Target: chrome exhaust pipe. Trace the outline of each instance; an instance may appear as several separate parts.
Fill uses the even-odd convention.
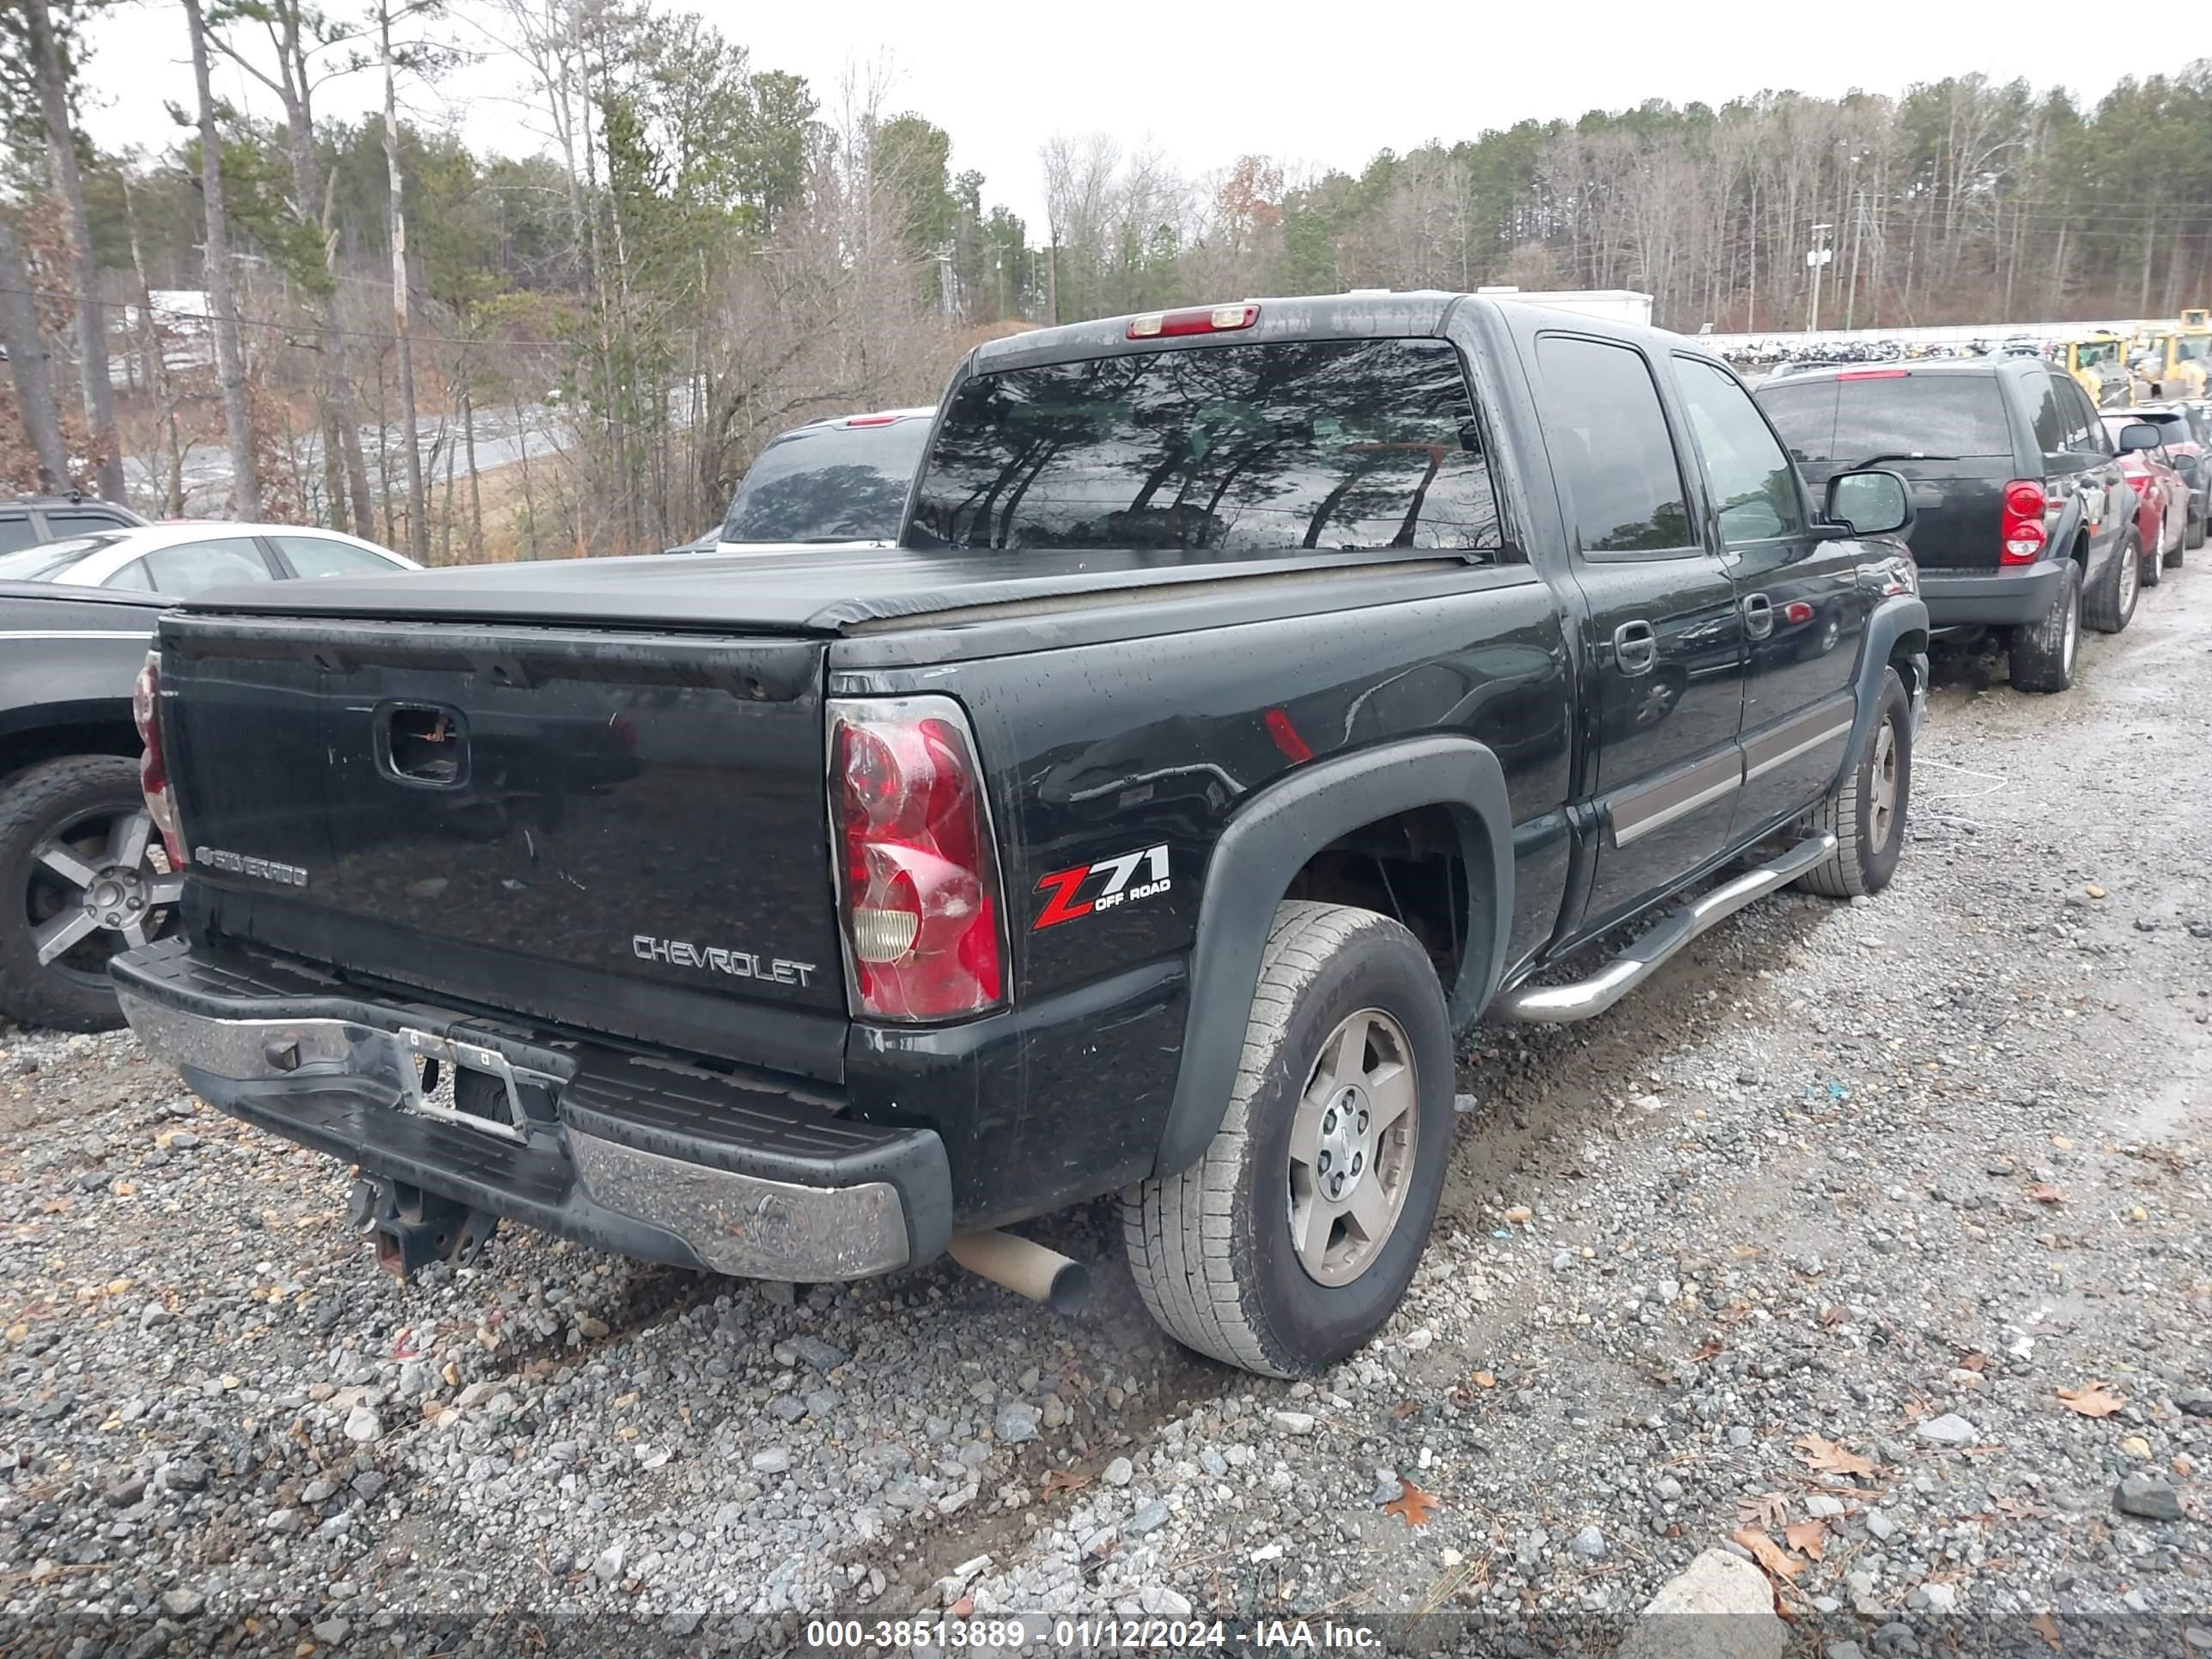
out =
[[[949,1255],[963,1267],[1066,1316],[1079,1313],[1085,1303],[1090,1291],[1090,1273],[1084,1264],[1036,1243],[1002,1231],[955,1234],[947,1245]]]

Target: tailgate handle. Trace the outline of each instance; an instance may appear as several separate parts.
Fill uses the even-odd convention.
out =
[[[396,781],[415,787],[459,788],[467,783],[469,756],[465,723],[459,710],[428,703],[389,702],[379,707],[374,723],[376,756],[380,769]]]

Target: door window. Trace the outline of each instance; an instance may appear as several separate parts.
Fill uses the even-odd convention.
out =
[[[2046,455],[2059,453],[2067,447],[2067,418],[2062,408],[2058,384],[2053,377],[2045,375],[2033,421],[2037,449]]]
[[[1691,527],[1678,459],[1650,368],[1640,353],[1627,346],[1574,337],[1547,335],[1539,343],[1539,363],[1544,385],[1543,418],[1556,475],[1565,487],[1568,515],[1580,550],[1587,555],[1671,554],[1702,549]]]
[[[110,575],[102,585],[106,588],[146,592],[153,591],[155,585],[143,557],[131,561]]]
[[[1729,544],[1795,536],[1805,526],[1796,469],[1743,386],[1730,374],[1714,365],[1692,359],[1679,359],[1680,385],[1694,440],[1705,467],[1723,540]]]
[[[279,536],[271,538],[276,547],[299,578],[307,580],[392,574],[398,567],[375,553],[329,538],[304,535]]]
[[[2113,453],[2106,439],[2094,404],[2078,385],[2068,380],[2055,382],[2067,410],[2067,449],[2073,452],[2103,456]]]
[[[270,581],[273,578],[269,564],[252,538],[227,538],[182,544],[150,551],[144,558],[156,591],[164,594],[185,598],[218,586]]]

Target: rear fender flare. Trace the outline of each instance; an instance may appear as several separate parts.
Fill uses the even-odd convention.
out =
[[[1491,749],[1469,738],[1436,736],[1389,744],[1305,766],[1257,793],[1229,821],[1210,856],[1189,973],[1190,993],[1177,1085],[1158,1149],[1154,1175],[1169,1175],[1198,1160],[1218,1128],[1234,1083],[1268,928],[1294,877],[1312,855],[1344,835],[1395,813],[1441,805],[1458,824],[1468,879],[1468,941],[1456,984],[1446,989],[1455,1027],[1470,1023],[1492,995],[1506,959],[1512,912],[1512,818],[1502,766]]]
[[[1856,710],[1852,730],[1838,775],[1840,784],[1869,742],[1880,707],[1884,672],[1899,656],[1923,656],[1928,650],[1929,621],[1926,605],[1918,597],[1899,594],[1882,600],[1869,617],[1855,688]]]

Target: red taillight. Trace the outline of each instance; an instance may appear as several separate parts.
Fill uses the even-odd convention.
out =
[[[1835,377],[1839,380],[1854,380],[1896,378],[1906,378],[1911,371],[1899,368],[1882,369],[1860,370],[1843,372]]]
[[[167,773],[159,712],[159,652],[150,651],[133,684],[132,718],[143,745],[140,769],[141,785],[149,814],[160,831],[172,870],[180,870],[185,866],[181,825]]]
[[[842,700],[831,704],[830,786],[840,860],[840,897],[853,1006],[864,1017],[905,1020],[945,1019],[982,1012],[1003,1000],[1005,977],[999,923],[1000,887],[981,793],[981,773],[963,714],[947,697]]]
[[[2043,555],[2047,539],[2045,520],[2046,497],[2041,483],[2033,480],[2016,480],[2007,484],[2003,492],[2001,539],[2001,563],[2030,563]]]
[[[1799,625],[1810,621],[1814,614],[1814,607],[1809,602],[1792,599],[1781,607],[1783,620],[1787,625]]]
[[[848,428],[861,428],[884,426],[894,423],[897,416],[886,414],[848,417],[844,423]]]
[[[1250,302],[1211,307],[1201,307],[1139,315],[1129,323],[1126,337],[1133,340],[1239,331],[1252,326],[1260,313],[1259,305]]]

